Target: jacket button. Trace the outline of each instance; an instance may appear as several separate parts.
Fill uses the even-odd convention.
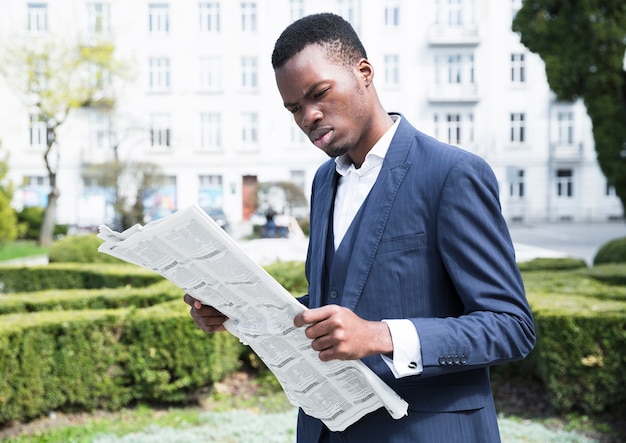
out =
[[[338,291],[334,290],[333,289],[330,293],[330,297],[333,299],[339,298],[338,297]]]
[[[450,355],[448,355],[447,358],[446,363],[449,365],[453,364],[453,357]]]
[[[467,358],[464,353],[463,355],[462,353],[461,358],[461,364],[466,365],[467,363]]]
[[[457,353],[454,357],[454,363],[455,365],[459,365],[461,361],[461,359],[459,355]]]
[[[440,365],[446,365],[446,360],[445,356],[442,355],[440,356],[438,361]]]

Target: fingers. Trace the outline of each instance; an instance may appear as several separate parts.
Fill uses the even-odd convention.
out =
[[[340,308],[335,305],[329,305],[318,308],[306,310],[299,314],[294,318],[294,325],[297,327],[318,323],[325,320],[330,317],[337,312]]]
[[[224,323],[229,318],[212,306],[204,305],[200,302],[192,297],[188,294],[185,293],[184,300],[190,307],[190,314],[196,325],[204,331],[208,333],[211,333],[219,331],[225,331]]]

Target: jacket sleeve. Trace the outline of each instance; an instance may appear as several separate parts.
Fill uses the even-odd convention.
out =
[[[534,325],[508,229],[500,210],[497,181],[491,169],[481,158],[465,155],[452,166],[445,179],[437,211],[437,240],[441,259],[462,304],[463,312],[459,317],[437,318],[411,318],[420,336],[425,377],[501,363],[524,358],[533,348],[535,341]]]

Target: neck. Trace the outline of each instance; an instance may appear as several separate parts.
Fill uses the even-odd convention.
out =
[[[357,148],[352,150],[348,154],[352,162],[357,169],[361,167],[364,161],[366,156],[374,146],[391,126],[394,124],[394,120],[381,108],[382,113],[377,114],[377,115],[368,126],[366,137],[367,140],[365,144],[366,149]]]

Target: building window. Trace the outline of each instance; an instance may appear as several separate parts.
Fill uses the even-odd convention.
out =
[[[447,143],[457,145],[461,144],[461,118],[460,114],[447,114],[446,119],[446,125]]]
[[[525,83],[525,54],[516,53],[518,54],[511,54],[511,83]]]
[[[386,0],[386,3],[384,7],[384,25],[387,27],[399,27],[399,20],[400,8],[398,0]]]
[[[150,143],[152,147],[159,148],[169,148],[171,145],[171,127],[170,116],[167,114],[151,114],[150,131]]]
[[[258,145],[258,115],[255,113],[243,113],[241,121],[241,142],[244,147],[250,147]]]
[[[111,86],[110,72],[106,69],[104,69],[102,65],[98,65],[93,63],[89,63],[87,67],[89,75],[89,86],[92,88],[97,89],[104,94]]]
[[[257,7],[256,2],[242,2],[240,6],[241,6],[241,30],[244,32],[257,32]]]
[[[209,210],[215,208],[223,208],[224,202],[223,177],[220,175],[198,175],[198,182],[199,187],[198,194],[198,205],[205,210]]]
[[[399,85],[399,56],[396,54],[385,54],[384,57],[384,83],[388,85]]]
[[[435,59],[435,80],[437,84],[456,85],[460,85],[464,84],[469,85],[474,84],[475,78],[474,57],[473,54],[452,53],[452,54],[437,55]]]
[[[222,79],[221,76],[221,59],[217,57],[201,57],[199,60],[199,86],[201,90],[209,91],[213,91],[213,92],[221,90]]]
[[[27,24],[29,32],[34,33],[43,33],[48,31],[48,3],[27,3],[27,16],[28,22]]]
[[[447,59],[447,84],[460,84],[462,81],[462,58],[460,54],[455,54],[453,55],[449,55]]]
[[[219,3],[215,2],[200,2],[199,5],[199,24],[201,32],[220,32],[220,7]]]
[[[110,115],[105,113],[97,112],[91,115],[92,137],[92,146],[98,149],[111,148],[111,124]]]
[[[305,13],[305,8],[304,6],[305,0],[289,0],[290,8],[290,17],[292,22],[304,17]]]
[[[525,140],[525,113],[510,113],[510,141],[514,143],[523,143]]]
[[[573,181],[573,169],[557,169],[556,174],[556,187],[557,196],[563,198],[571,198],[574,196]]]
[[[48,195],[50,191],[49,178],[48,176],[23,176],[23,186],[21,190],[21,199],[24,207],[45,207],[48,202]]]
[[[47,146],[47,126],[45,120],[41,114],[30,114],[29,139],[31,148],[41,148]]]
[[[241,84],[242,88],[247,90],[254,89],[258,88],[258,80],[257,57],[241,57]]]
[[[101,2],[95,2],[87,4],[88,10],[88,31],[97,34],[106,33],[110,31],[110,7],[109,3]]]
[[[149,89],[155,91],[165,91],[170,89],[170,60],[166,57],[149,58]]]
[[[572,112],[558,112],[557,115],[558,141],[558,145],[574,145],[574,117]]]
[[[525,171],[522,169],[513,168],[510,170],[509,185],[509,193],[510,197],[518,199],[524,198],[525,194]]]
[[[463,0],[444,0],[445,15],[446,19],[446,24],[452,27],[463,26]]]
[[[40,92],[47,88],[49,83],[48,80],[48,66],[47,61],[41,58],[33,59],[33,78],[32,82],[31,87],[34,92]]]
[[[155,34],[165,34],[169,32],[169,5],[166,3],[152,3],[148,5],[149,9],[149,32]]]
[[[452,145],[461,145],[473,142],[474,134],[474,118],[472,113],[464,114],[454,112],[441,115],[435,113],[433,117],[434,127],[434,137]]]
[[[221,115],[218,113],[202,113],[200,116],[200,146],[204,149],[215,149],[221,147],[222,142],[221,140],[222,136],[221,129]]]

